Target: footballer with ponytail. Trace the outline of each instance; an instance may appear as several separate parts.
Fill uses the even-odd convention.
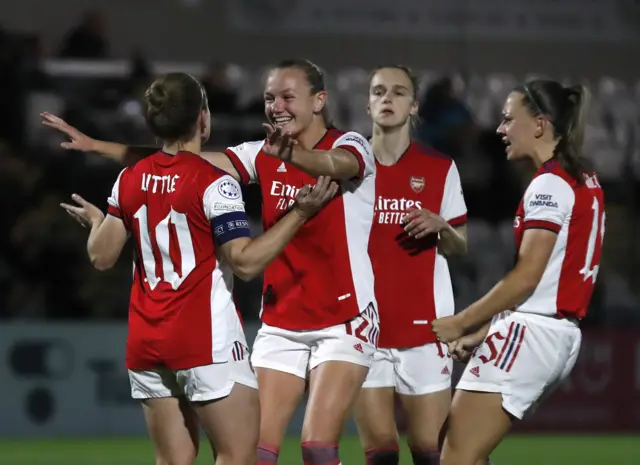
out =
[[[586,315],[598,275],[605,229],[605,209],[604,194],[596,175],[582,156],[582,149],[589,98],[588,90],[579,85],[566,87],[554,80],[533,80],[519,86],[508,96],[503,109],[503,119],[497,131],[505,143],[508,160],[529,159],[538,168],[523,196],[515,216],[514,227],[516,250],[516,264],[488,293],[454,316],[436,319],[431,325],[439,340],[447,345],[453,358],[468,363],[456,389],[445,430],[440,465],[474,465],[484,462],[516,422],[527,416],[569,376],[576,362],[581,346],[580,322]],[[498,354],[495,363],[485,363],[493,357],[493,351]],[[477,425],[470,431],[468,424]]]

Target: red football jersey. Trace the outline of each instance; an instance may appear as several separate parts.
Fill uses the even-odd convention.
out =
[[[437,252],[437,236],[417,240],[408,236],[404,231],[402,221],[408,209],[426,209],[441,216],[453,226],[466,224],[467,212],[457,168],[452,159],[412,141],[407,150],[396,164],[391,166],[377,165],[375,215],[369,247],[375,278],[375,292],[379,307],[380,321],[379,348],[400,348],[420,346],[437,340],[429,324],[435,319],[454,314],[454,302],[452,285],[446,258]]]
[[[279,256],[265,269],[262,320],[269,325],[290,330],[309,330],[325,328],[342,323],[355,317],[369,307],[376,308],[374,294],[373,273],[367,249],[373,216],[375,193],[375,161],[368,141],[359,134],[329,129],[314,149],[325,150],[336,148],[348,150],[359,159],[361,170],[357,179],[341,182],[341,192],[312,219],[307,222]],[[315,184],[315,179],[297,168],[261,151],[264,141],[256,141],[229,148],[225,151],[240,175],[243,183],[260,182],[262,195],[262,217],[264,229],[270,228],[291,207],[298,192],[305,184]]]
[[[604,194],[596,175],[585,176],[585,182],[579,185],[561,166],[556,160],[550,160],[539,169],[526,191],[518,209],[514,224],[516,247],[519,249],[525,229],[533,228],[544,228],[558,233],[557,241],[541,279],[535,290],[523,303],[516,307],[517,311],[551,316],[568,317],[579,319],[585,317],[594,289],[599,267],[605,228],[605,213]]]
[[[237,333],[242,330],[232,296],[233,275],[231,269],[217,261],[215,243],[221,244],[238,237],[246,237],[250,235],[239,184],[229,175],[215,168],[195,154],[184,152],[173,155],[159,152],[122,171],[115,184],[109,202],[109,213],[122,219],[135,242],[136,257],[129,312],[129,328],[126,359],[128,369],[147,370],[162,366],[172,369],[182,369],[229,361]]]

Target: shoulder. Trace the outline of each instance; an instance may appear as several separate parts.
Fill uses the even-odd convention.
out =
[[[565,179],[565,177],[555,172],[543,172],[536,175],[532,180],[527,188],[527,192],[533,192],[541,190],[547,190],[561,192],[573,192],[574,189],[569,180]]]
[[[246,154],[257,155],[260,151],[264,145],[265,141],[263,138],[262,140],[248,141],[242,143],[235,146],[230,146],[225,149],[225,153],[231,152],[237,155]]]
[[[334,129],[330,129],[329,137],[331,138],[333,147],[346,146],[351,146],[359,149],[367,153],[372,153],[371,147],[369,141],[361,134],[355,131],[341,131]]]
[[[567,180],[557,174],[550,172],[546,172],[538,175],[532,180],[527,189],[524,196],[524,205],[525,209],[547,207],[559,208],[563,210],[571,210],[575,202],[576,195],[574,189]]]
[[[430,161],[436,163],[440,163],[449,166],[453,164],[453,159],[450,157],[440,152],[417,141],[412,140],[409,149],[409,153],[415,156],[419,157],[423,157],[426,161]]]
[[[205,192],[206,193],[214,194],[222,199],[231,200],[236,200],[242,198],[241,186],[233,177],[227,174],[223,174],[223,175],[212,178],[206,187]]]

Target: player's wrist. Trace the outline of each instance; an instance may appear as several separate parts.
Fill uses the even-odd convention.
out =
[[[298,205],[294,204],[293,208],[292,209],[292,213],[293,213],[298,216],[298,218],[302,220],[302,221],[306,221],[312,217],[316,213],[314,212],[310,212],[302,208]]]
[[[472,320],[472,315],[470,315],[469,308],[456,315],[458,319],[460,325],[463,330],[463,334],[467,334],[473,330],[477,325],[474,324]]]

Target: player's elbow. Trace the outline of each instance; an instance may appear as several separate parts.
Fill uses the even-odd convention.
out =
[[[329,175],[332,179],[345,181],[354,179],[360,177],[360,167],[354,156],[354,160],[344,160],[340,162],[336,163],[332,163],[331,166]]]
[[[99,271],[105,271],[113,267],[117,260],[113,258],[106,255],[94,254],[89,255],[92,266]]]
[[[115,253],[111,251],[105,250],[101,250],[94,248],[89,247],[87,251],[89,256],[90,261],[94,268],[100,271],[105,271],[113,267],[116,263],[119,257],[119,253]]]
[[[253,266],[249,264],[236,264],[233,268],[235,275],[241,280],[246,282],[250,281],[256,277],[263,271],[256,266]]]

